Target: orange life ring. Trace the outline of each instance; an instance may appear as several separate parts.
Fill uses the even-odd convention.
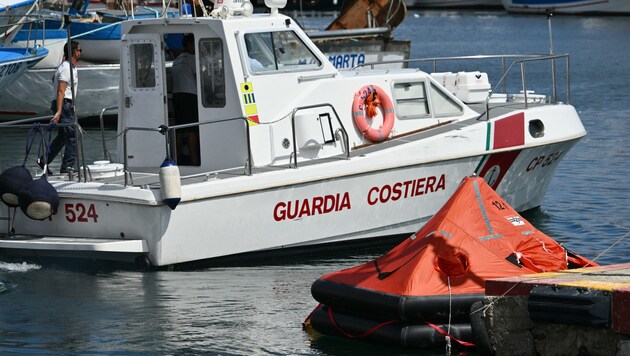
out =
[[[382,141],[388,137],[394,125],[394,114],[393,103],[385,91],[381,88],[375,85],[366,85],[359,90],[355,95],[352,109],[354,122],[358,130],[368,139],[377,142]],[[376,106],[380,107],[383,114],[383,125],[378,129],[371,127],[367,121],[366,114],[370,118],[376,116]]]

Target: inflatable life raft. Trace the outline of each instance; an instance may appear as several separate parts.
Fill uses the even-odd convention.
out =
[[[548,236],[539,231],[509,206],[481,177],[466,177],[450,199],[422,228],[383,256],[362,265],[324,275],[312,284],[311,293],[320,304],[307,319],[306,323],[322,334],[374,341],[406,347],[438,347],[449,343],[454,346],[474,347],[473,330],[480,330],[475,320],[470,318],[472,304],[484,298],[485,280],[489,279],[563,270],[597,264],[566,249]]]

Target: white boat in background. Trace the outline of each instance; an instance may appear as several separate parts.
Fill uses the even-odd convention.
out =
[[[502,0],[503,6],[507,11],[517,13],[543,13],[550,11],[554,13],[573,14],[630,14],[630,1],[626,0]]]
[[[2,92],[16,81],[23,76],[26,71],[44,58],[48,54],[48,50],[44,48],[0,48],[0,92]]]
[[[53,92],[51,79],[56,71],[56,67],[34,68],[27,71],[4,91],[0,92],[0,122],[18,119],[26,119],[51,115],[50,108]],[[99,118],[104,108],[117,107],[119,88],[120,66],[116,64],[95,64],[81,61],[78,67],[78,75],[80,79],[80,84],[76,108],[77,115],[80,119],[93,118]],[[105,115],[116,114],[115,110],[106,111]]]
[[[27,15],[36,8],[37,0],[3,0],[0,7],[0,47],[9,44],[17,31],[22,27],[24,23],[28,21]]]
[[[0,93],[16,81],[30,68],[31,68],[48,55],[48,50],[44,48],[37,48],[29,46],[22,46],[14,48],[7,47],[21,28],[29,20],[27,15],[36,7],[36,0],[9,0],[3,2],[0,10]]]
[[[446,202],[464,177],[477,173],[518,212],[540,207],[557,165],[586,132],[574,107],[569,103],[569,91],[563,99],[530,92],[537,84],[515,69],[550,60],[568,61],[568,55],[538,56],[488,56],[484,58],[514,61],[494,88],[515,77],[521,80],[521,94],[491,92],[485,72],[445,72],[430,74],[414,68],[345,70],[335,68],[295,21],[277,12],[283,0],[267,0],[270,14],[252,14],[250,4],[228,2],[216,8],[212,17],[138,20],[123,22],[116,163],[102,162],[92,165],[84,161],[74,175],[54,175],[34,180],[47,187],[46,196],[25,196],[27,189],[16,190],[6,167],[0,178],[0,197],[19,201],[20,209],[0,209],[0,255],[114,260],[159,267],[230,256],[353,241],[414,232]],[[174,125],[170,102],[172,75],[162,43],[165,37],[189,32],[195,36],[199,121],[184,125]],[[198,161],[196,165],[172,162],[195,149],[181,146],[176,134],[191,128],[198,130]],[[430,64],[481,57],[427,58]],[[563,82],[545,68],[548,79],[542,86]],[[0,124],[0,128],[15,129],[16,125]],[[250,64],[254,57],[262,66]]]
[[[493,7],[501,7],[501,0],[406,0],[407,7],[412,8],[470,8]]]
[[[376,21],[367,21],[366,10],[372,4],[366,4],[361,10],[361,21],[353,21],[354,28],[338,28],[321,31],[309,31],[308,35],[336,68],[345,70],[367,63],[387,61],[394,63],[379,66],[383,68],[401,68],[404,64],[403,60],[409,59],[411,41],[392,38],[392,31],[404,17],[404,7],[401,15],[394,16],[378,7],[373,9],[372,19],[384,24],[389,27],[374,27]],[[21,47],[28,45],[44,46],[49,49],[49,54],[45,59],[30,70],[7,91],[0,93],[0,122],[5,121],[50,115],[50,98],[52,87],[50,79],[63,57],[63,45],[67,40],[66,30],[48,28],[44,31],[37,29],[30,31],[24,28],[14,38],[12,46]],[[118,31],[118,38],[115,50],[111,50],[114,41],[80,41],[84,55],[78,66],[80,81],[79,100],[75,107],[78,118],[82,121],[88,120],[93,121],[103,114],[111,120],[117,113],[119,78],[120,38],[120,23],[115,27],[107,27],[106,32]],[[176,52],[180,51],[181,39],[172,39],[166,44]],[[70,27],[77,30],[77,36],[82,37],[77,24],[73,23]],[[107,45],[99,48],[93,46],[98,43]],[[389,19],[398,21],[394,23],[385,21]],[[100,62],[116,62],[112,64],[104,64]],[[93,62],[89,58],[101,60]],[[357,4],[366,2],[357,0]],[[337,21],[344,18],[340,15]]]
[[[40,48],[42,47],[48,49],[48,55],[34,66],[29,69],[45,69],[56,68],[62,62],[63,56],[63,49],[64,45],[67,41],[67,33],[65,30],[55,29],[46,29],[45,31],[41,28],[23,28],[16,33],[9,47],[16,48]]]

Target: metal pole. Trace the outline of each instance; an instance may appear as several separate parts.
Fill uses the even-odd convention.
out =
[[[547,9],[547,17],[549,37],[549,53],[552,57],[553,55],[553,50],[552,31],[551,18],[553,15],[553,11],[552,13],[550,9]],[[555,72],[556,74],[555,65],[555,59],[553,58],[551,59],[552,73],[552,102],[556,102],[556,77]]]
[[[528,99],[526,87],[525,70],[525,62],[521,62],[522,83],[525,106],[526,110],[528,107]]]
[[[71,22],[69,15],[64,15],[64,20],[67,36],[67,50],[65,54],[66,58],[69,63],[70,71],[70,85],[72,101],[71,110],[71,114],[73,117],[75,144],[81,148],[75,147],[77,155],[76,165],[75,167],[78,174],[78,180],[81,181],[80,161],[83,162],[84,171],[86,169],[83,157],[83,147],[76,114],[75,105],[76,94],[74,88],[75,79],[74,76],[74,70],[72,60],[72,55]]]

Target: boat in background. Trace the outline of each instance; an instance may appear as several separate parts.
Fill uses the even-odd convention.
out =
[[[502,0],[503,6],[508,12],[519,13],[544,13],[549,12],[565,14],[606,14],[619,15],[630,14],[630,1],[626,0]]]
[[[447,8],[451,9],[460,8],[497,8],[501,7],[501,0],[406,0],[406,5],[410,8],[416,8],[420,9],[425,8]]]
[[[8,45],[17,31],[29,20],[27,16],[30,13],[37,7],[37,0],[4,0],[0,7],[0,46]]]
[[[0,93],[4,92],[7,87],[9,87],[25,74],[26,71],[47,56],[48,52],[47,48],[12,48],[2,47],[0,50]]]
[[[0,93],[4,92],[8,87],[18,80],[31,68],[47,56],[48,50],[44,48],[38,48],[34,46],[23,45],[13,48],[9,46],[24,24],[33,22],[29,15],[36,7],[36,0],[10,0],[2,3],[0,11]]]
[[[326,30],[359,29],[364,28],[383,27],[388,27],[392,30],[396,28],[405,18],[406,14],[406,6],[404,0],[378,0],[374,1],[362,0],[345,1],[343,10],[336,19],[327,26]]]
[[[158,8],[143,6],[133,6],[129,3],[130,8],[112,9],[102,8],[93,10],[89,10],[88,6],[91,2],[80,0],[73,0],[70,9],[75,9],[72,14],[70,36],[79,43],[83,49],[82,60],[89,62],[110,64],[119,62],[120,56],[121,23],[126,20],[165,17],[173,18],[179,15],[179,10],[172,8]],[[50,10],[41,13],[46,18],[45,22],[46,29],[60,30],[64,29],[62,16],[65,12]]]
[[[351,69],[366,63],[391,62],[377,67],[384,69],[404,67],[410,54],[410,41],[394,39],[391,32],[403,21],[406,15],[406,7],[403,0],[379,0],[375,1],[361,0],[345,1],[343,11],[328,25],[324,31],[306,32],[320,50],[328,56],[330,62],[338,69]]]
[[[410,54],[410,41],[392,38],[392,32],[404,17],[404,5],[396,11],[397,16],[388,16],[395,13],[386,11],[391,7],[385,5],[378,7],[363,0],[355,1],[354,12],[347,11],[339,17],[353,15],[356,21],[343,29],[312,31],[307,31],[308,35],[336,68],[346,70],[366,63],[389,62],[378,66],[380,68],[403,68]],[[0,122],[48,115],[50,111],[49,105],[52,88],[50,79],[63,57],[63,45],[67,40],[66,30],[47,27],[45,31],[36,28],[31,31],[24,29],[19,32],[12,45],[16,47],[28,44],[46,46],[50,51],[44,62],[31,69],[7,91],[0,93]],[[109,123],[116,119],[118,98],[120,41],[81,41],[81,34],[76,34],[83,49],[82,58],[78,66],[80,81],[79,99],[75,107],[78,118],[83,122],[94,122],[103,113]],[[109,43],[106,47],[99,49],[89,49],[85,45]],[[180,42],[172,41],[169,44],[175,52],[181,51]],[[108,27],[106,31],[117,31],[120,37],[120,23],[115,27]],[[70,25],[73,30],[87,24],[74,22]],[[108,50],[115,42],[117,48]],[[112,64],[101,64],[101,62],[112,62]],[[88,58],[99,59],[96,62]],[[364,7],[357,7],[360,2]],[[370,9],[370,15],[365,14]],[[97,32],[91,34],[96,37]],[[373,27],[378,25],[385,27]]]
[[[25,48],[29,47],[36,48],[46,48],[49,55],[29,69],[45,69],[56,68],[62,62],[63,56],[63,48],[67,40],[68,35],[65,29],[47,29],[45,30],[38,26],[29,26],[29,28],[21,28],[14,37],[9,47],[18,48]]]
[[[285,252],[413,233],[449,199],[463,177],[476,173],[518,212],[540,207],[559,162],[586,133],[577,111],[570,104],[570,93],[550,91],[550,84],[569,88],[570,74],[558,76],[547,68],[551,61],[568,62],[568,55],[476,56],[425,60],[441,68],[444,61],[459,61],[460,68],[483,67],[483,59],[493,59],[494,69],[513,61],[496,79],[495,89],[509,82],[505,93],[492,90],[484,71],[443,73],[443,81],[454,79],[457,96],[429,73],[415,68],[337,70],[295,20],[279,13],[283,0],[268,0],[270,13],[255,14],[241,2],[225,2],[208,17],[161,18],[125,21],[122,26],[116,157],[109,163],[93,165],[81,158],[73,174],[55,174],[36,179],[47,181],[59,199],[21,199],[27,190],[8,177],[0,177],[0,197],[18,201],[20,208],[0,210],[0,255],[117,261],[157,268],[243,254]],[[198,121],[177,125],[171,104],[173,72],[166,59],[164,37],[194,33]],[[35,211],[22,206],[32,201],[39,203]],[[182,130],[194,136],[184,145]],[[16,125],[5,123],[0,128],[14,130]],[[542,72],[534,71],[536,62],[545,68]],[[554,94],[541,95],[541,88]]]
[[[448,346],[444,336],[450,337],[454,346],[475,347],[475,326],[470,317],[472,305],[485,297],[485,281],[491,279],[565,270],[599,265],[567,249],[535,227],[519,214],[480,177],[464,177],[457,189],[439,211],[421,228],[401,243],[382,256],[358,266],[324,275],[311,285],[312,297],[320,303],[307,319],[306,323],[322,334],[384,343],[413,348],[431,348]]]

